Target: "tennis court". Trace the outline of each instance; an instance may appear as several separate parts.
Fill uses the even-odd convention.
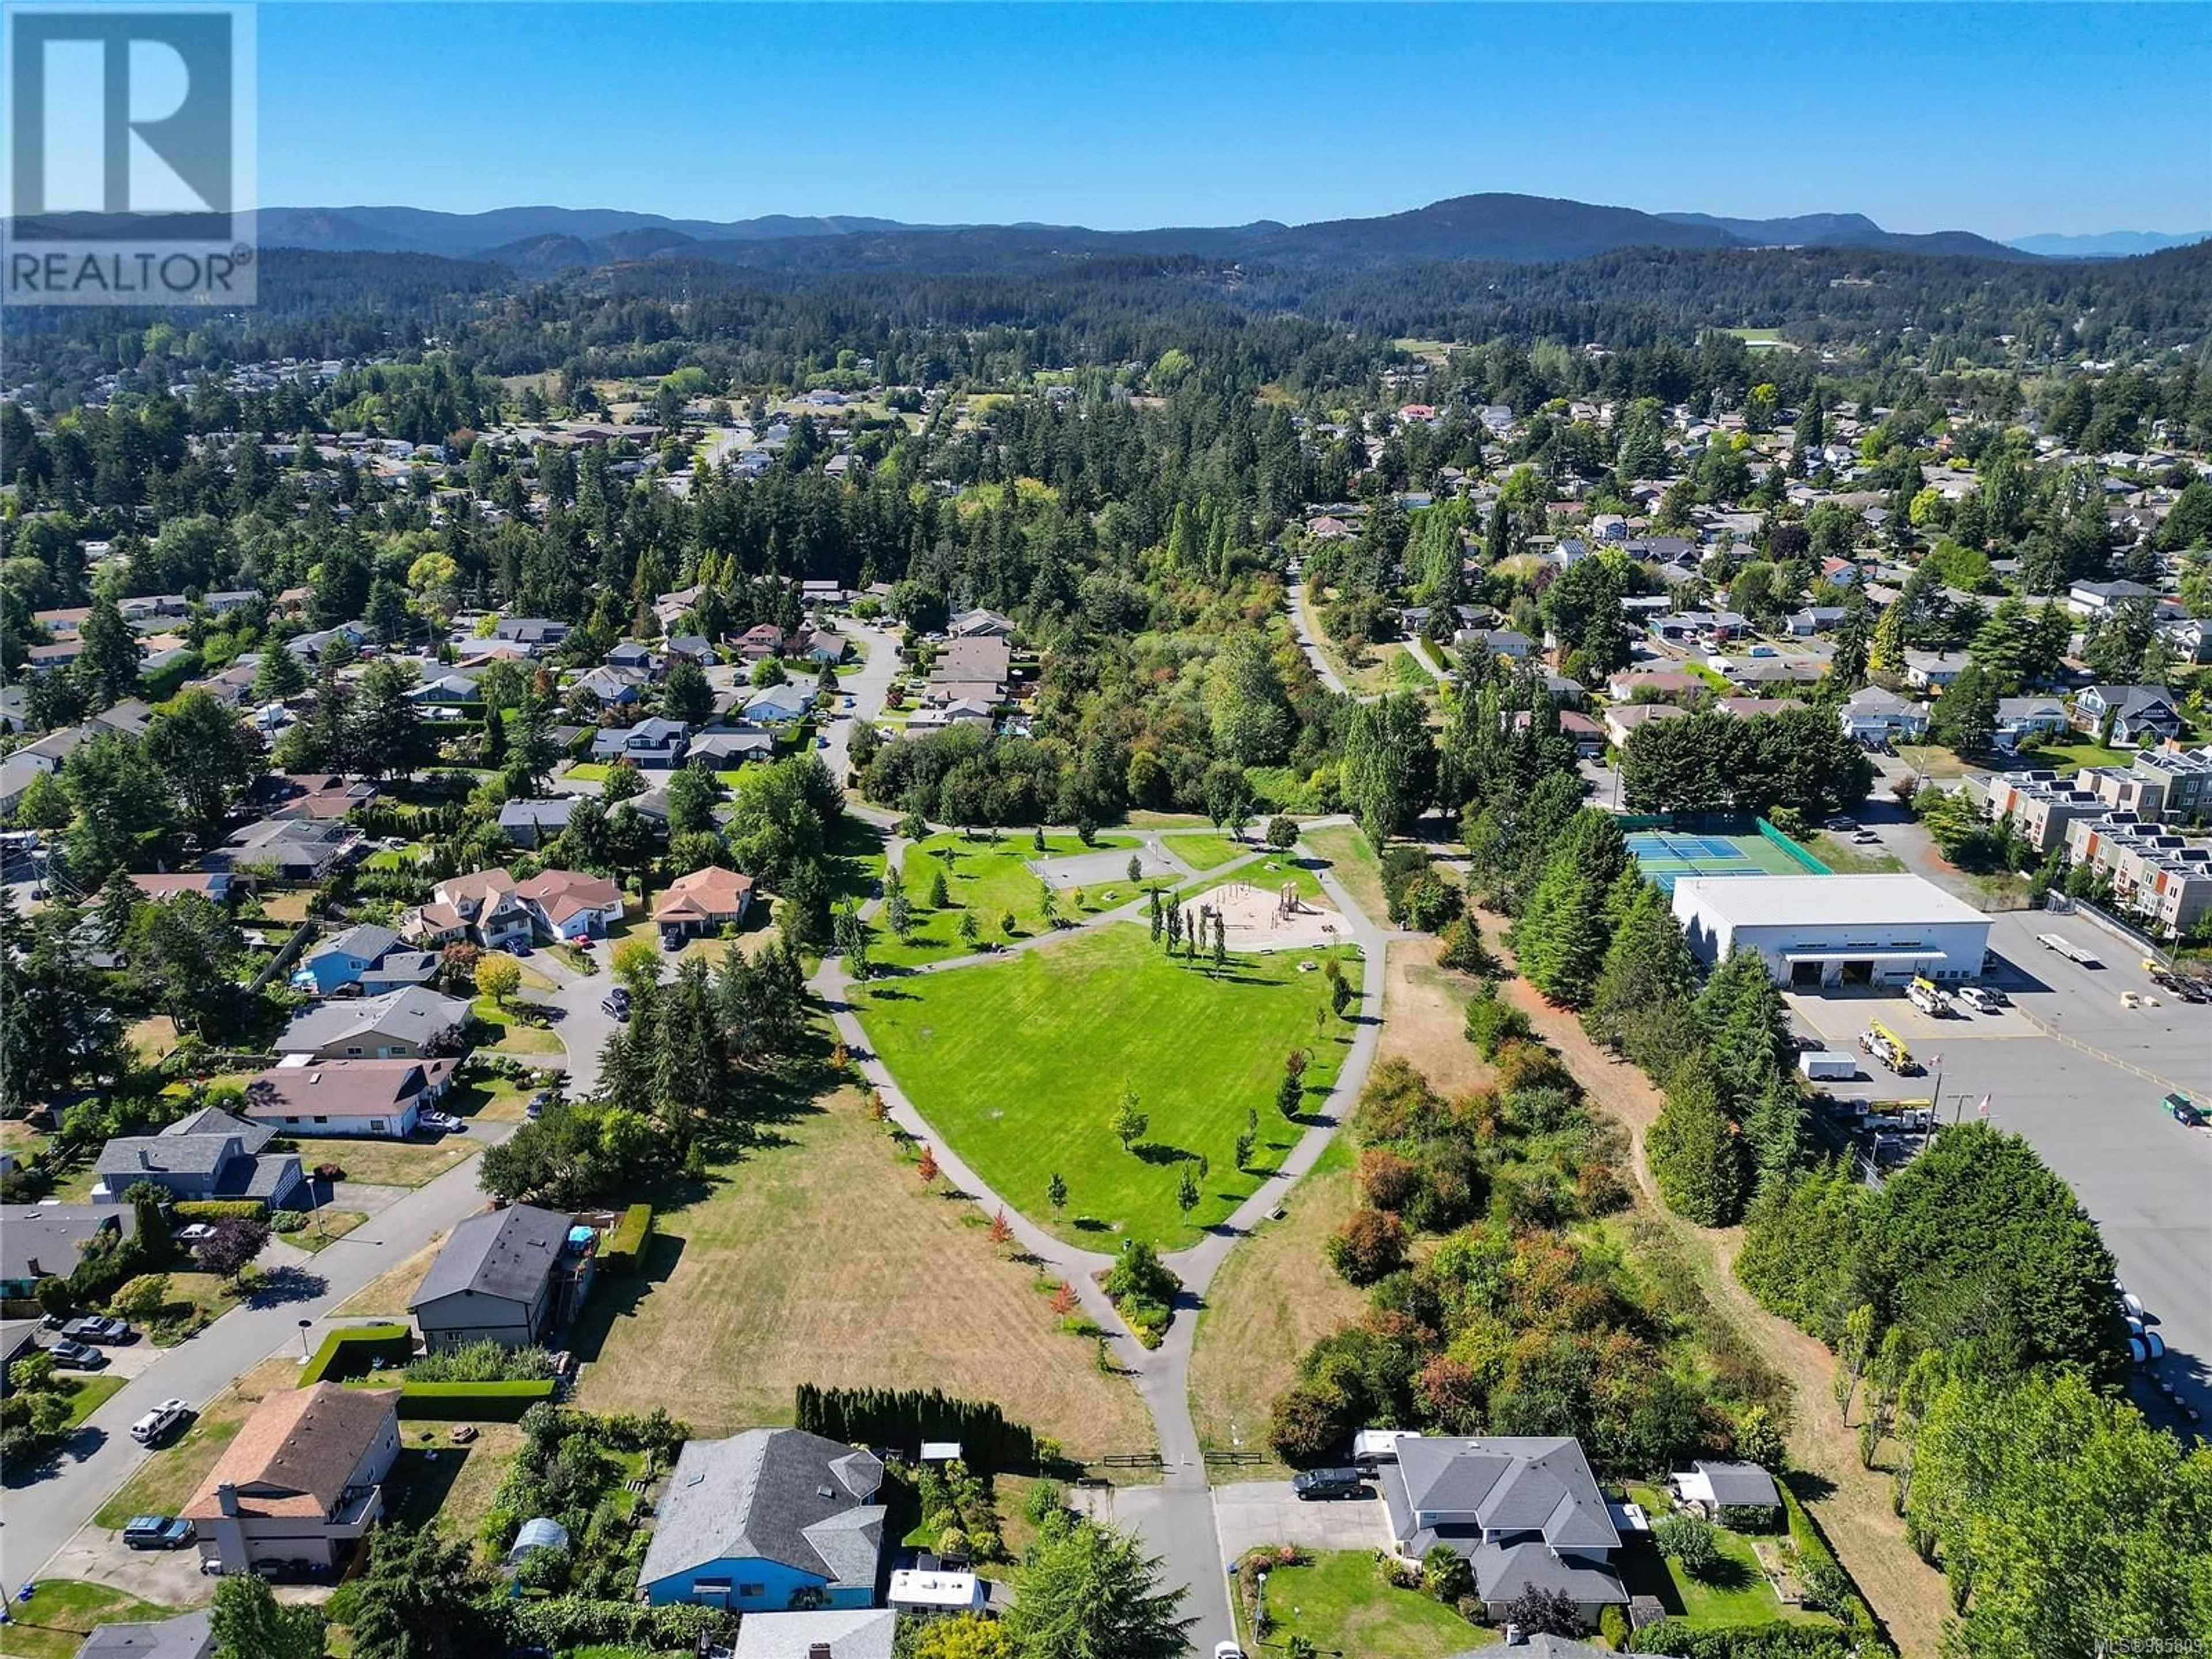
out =
[[[1699,878],[1826,873],[1808,854],[1796,857],[1758,834],[1700,834],[1666,830],[1642,830],[1626,834],[1625,840],[1642,873],[1670,896],[1676,878],[1686,876]]]

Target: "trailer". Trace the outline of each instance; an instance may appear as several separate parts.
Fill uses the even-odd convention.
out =
[[[1849,1054],[1823,1050],[1801,1052],[1798,1057],[1798,1068],[1804,1078],[1815,1081],[1854,1079],[1859,1073],[1856,1058]]]
[[[2101,967],[2101,963],[2094,953],[2057,933],[2044,933],[2037,936],[2039,944],[2084,967]]]

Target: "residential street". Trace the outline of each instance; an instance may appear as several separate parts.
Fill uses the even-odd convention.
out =
[[[154,1405],[173,1396],[200,1408],[243,1374],[278,1352],[301,1352],[303,1321],[307,1347],[320,1340],[329,1311],[486,1203],[477,1183],[477,1160],[471,1157],[381,1212],[353,1232],[313,1255],[273,1242],[263,1260],[279,1282],[261,1297],[222,1316],[198,1335],[165,1352],[95,1411],[64,1453],[58,1471],[28,1486],[9,1489],[0,1524],[0,1580],[12,1586],[34,1576],[150,1454],[129,1438],[129,1426]],[[471,1127],[470,1138],[493,1145],[512,1133],[512,1124],[491,1123]]]

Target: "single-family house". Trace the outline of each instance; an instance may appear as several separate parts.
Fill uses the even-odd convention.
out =
[[[566,830],[578,798],[570,795],[541,799],[509,800],[502,804],[499,817],[500,829],[507,840],[522,848],[535,848],[554,839]]]
[[[1993,741],[1997,747],[2008,750],[2034,744],[2045,738],[2061,735],[2069,726],[2065,704],[2058,698],[2031,696],[1999,698],[1996,705]]]
[[[2212,660],[2212,620],[2203,617],[2185,617],[2163,623],[2158,628],[2158,635],[2175,657],[2184,663],[2203,664]]]
[[[1930,652],[1908,648],[1904,653],[1906,680],[1917,689],[1940,690],[1950,685],[1970,664],[1971,657],[1964,651]]]
[[[867,1607],[875,1601],[886,1509],[877,1502],[884,1466],[872,1453],[796,1429],[756,1429],[721,1440],[688,1441],[678,1455],[640,1573],[640,1588],[653,1606],[689,1602],[750,1613],[785,1610],[809,1604],[840,1608]]]
[[[210,1659],[214,1650],[211,1608],[202,1607],[160,1620],[107,1623],[94,1626],[76,1652],[76,1659]]]
[[[628,728],[610,728],[600,731],[593,738],[591,752],[592,761],[603,763],[625,758],[643,769],[669,770],[682,763],[688,744],[688,732],[684,721],[653,715]]]
[[[582,1304],[595,1259],[592,1229],[578,1226],[564,1213],[527,1205],[514,1205],[471,1216],[456,1225],[408,1305],[430,1352],[440,1352],[486,1340],[513,1349],[542,1344],[564,1326]]]
[[[1688,1470],[1674,1474],[1668,1482],[1675,1496],[1683,1503],[1695,1506],[1709,1520],[1717,1518],[1722,1510],[1755,1510],[1773,1516],[1780,1511],[1783,1503],[1771,1474],[1757,1464],[1749,1462],[1698,1461]]]
[[[820,665],[835,665],[843,660],[848,648],[848,642],[841,635],[830,630],[817,629],[805,635],[797,653],[804,660]]]
[[[133,1234],[137,1213],[128,1206],[89,1204],[0,1205],[0,1301],[15,1302],[33,1298],[39,1279],[70,1276],[88,1249]]]
[[[1528,657],[1534,648],[1534,643],[1523,633],[1506,628],[1456,629],[1452,638],[1455,648],[1480,650],[1498,657],[1516,661]]]
[[[534,921],[527,907],[517,895],[515,879],[505,867],[500,866],[443,880],[434,889],[432,900],[403,919],[402,932],[407,938],[430,946],[465,940],[492,950],[531,939]]]
[[[229,1573],[301,1559],[321,1570],[337,1567],[383,1515],[383,1485],[399,1449],[397,1389],[360,1389],[325,1382],[304,1389],[272,1390],[247,1419],[182,1511],[198,1534],[204,1571]]]
[[[1012,620],[1000,614],[985,609],[970,609],[952,617],[947,626],[947,633],[954,639],[981,638],[1012,639],[1015,630]]]
[[[649,647],[634,641],[623,641],[609,649],[604,659],[607,666],[652,678],[660,667],[659,660]]]
[[[1711,690],[1711,683],[1698,675],[1678,670],[1652,669],[1623,669],[1612,675],[1607,682],[1607,696],[1616,703],[1627,703],[1638,701],[1670,701]]]
[[[516,894],[529,908],[536,926],[557,942],[572,943],[580,939],[604,936],[606,927],[620,924],[624,913],[622,890],[611,879],[566,870],[550,869],[516,887]]]
[[[482,695],[476,673],[469,671],[450,670],[421,682],[406,693],[410,701],[421,705],[474,705],[479,702]]]
[[[318,1003],[297,1013],[274,1044],[278,1055],[305,1054],[319,1060],[436,1058],[464,1052],[463,1031],[470,1017],[467,1002],[418,987],[356,1000],[333,1000]]]
[[[743,705],[743,718],[749,723],[762,726],[773,726],[790,723],[802,717],[812,702],[812,693],[789,684],[761,688],[751,694]]]
[[[569,631],[569,625],[564,622],[540,617],[503,617],[495,623],[492,636],[495,640],[526,647],[534,653],[552,649],[564,641]]]
[[[1629,1599],[1610,1558],[1621,1543],[1606,1500],[1576,1439],[1549,1437],[1407,1437],[1396,1443],[1397,1462],[1382,1466],[1380,1480],[1395,1548],[1401,1558],[1418,1563],[1439,1542],[1468,1559],[1480,1597],[1495,1619],[1507,1604],[1533,1588],[1563,1593],[1592,1626],[1605,1606],[1625,1606]]]
[[[1839,606],[1807,606],[1790,615],[1785,620],[1785,628],[1792,636],[1810,637],[1838,629],[1850,614],[1846,608]]]
[[[328,629],[305,633],[293,636],[283,642],[284,648],[296,658],[311,665],[316,664],[334,642],[343,640],[346,645],[356,651],[376,642],[376,631],[363,622],[349,622]]]
[[[248,809],[260,811],[266,820],[334,820],[344,818],[354,808],[372,805],[381,793],[375,783],[327,773],[290,774],[270,773],[257,780],[246,798]]]
[[[2075,702],[2072,721],[2076,729],[2133,743],[2163,741],[2179,735],[2184,724],[2171,695],[2161,687],[2148,685],[2118,685],[2094,684],[2081,692]]]
[[[775,741],[772,733],[757,728],[711,729],[693,737],[686,754],[687,764],[703,764],[714,770],[732,770],[750,761],[767,761],[774,757]]]
[[[349,825],[331,819],[272,818],[258,821],[232,833],[222,846],[208,853],[201,861],[205,869],[229,872],[268,869],[280,881],[300,884],[319,882],[361,851],[361,837]]]
[[[2076,616],[2091,619],[2100,618],[2129,602],[2138,600],[2154,603],[2158,596],[2155,590],[2142,583],[2125,580],[2105,581],[2075,581],[2070,585],[2066,602],[2067,609]]]
[[[617,708],[631,707],[644,702],[649,692],[648,677],[641,671],[604,663],[577,677],[574,689],[589,693],[602,707]]]
[[[444,1097],[459,1063],[454,1058],[325,1060],[298,1054],[248,1080],[240,1115],[273,1131],[295,1137],[325,1135],[404,1138],[416,1132],[420,1113]]]
[[[714,933],[724,927],[740,927],[748,910],[755,884],[750,876],[711,866],[680,876],[672,882],[654,907],[653,921],[665,936],[684,937]]]
[[[784,645],[783,631],[775,624],[763,623],[748,629],[737,636],[735,642],[741,661],[750,664],[775,659],[781,655]]]
[[[354,985],[399,946],[399,936],[392,928],[363,922],[319,943],[303,956],[290,978],[292,988],[319,996],[328,996],[344,986]]]
[[[718,659],[712,642],[702,635],[687,634],[670,637],[665,643],[665,653],[671,660],[679,659],[687,659],[703,666],[713,666]]]
[[[1685,717],[1690,711],[1673,703],[1654,702],[1643,703],[1612,704],[1604,712],[1604,727],[1608,741],[1616,749],[1625,748],[1633,732],[1638,726],[1660,720]]]
[[[1838,711],[1844,732],[1862,744],[1884,744],[1899,740],[1916,741],[1925,734],[1929,721],[1929,709],[1882,688],[1869,686],[1854,693]]]
[[[731,1659],[893,1659],[899,1616],[896,1609],[856,1607],[750,1614],[743,1620]]]
[[[297,1156],[264,1152],[276,1131],[210,1107],[169,1125],[155,1135],[112,1137],[100,1153],[91,1196],[94,1204],[121,1204],[131,1187],[149,1182],[180,1200],[259,1200],[272,1208],[282,1207],[301,1193],[303,1177]]]
[[[229,895],[230,878],[228,872],[172,872],[135,873],[129,878],[132,884],[147,902],[158,902],[191,892],[218,904],[226,902]]]

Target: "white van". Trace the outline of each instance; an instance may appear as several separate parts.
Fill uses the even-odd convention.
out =
[[[130,1432],[133,1440],[143,1445],[152,1446],[163,1440],[190,1415],[190,1409],[182,1400],[171,1399],[164,1401],[143,1415],[132,1425]]]

